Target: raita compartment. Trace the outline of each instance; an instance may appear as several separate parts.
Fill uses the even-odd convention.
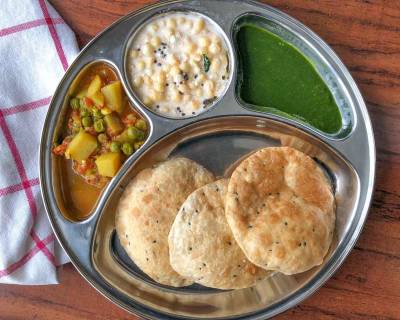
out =
[[[232,71],[232,52],[230,43],[220,26],[214,21],[205,15],[191,11],[170,11],[156,14],[149,19],[132,34],[126,48],[125,61],[125,72],[134,97],[152,112],[171,119],[180,119],[194,117],[210,109],[222,99],[230,84]]]

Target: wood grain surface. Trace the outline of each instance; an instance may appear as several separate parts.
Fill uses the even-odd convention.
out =
[[[307,25],[331,45],[348,67],[364,95],[374,126],[378,156],[375,195],[366,226],[356,246],[340,269],[316,294],[293,309],[275,318],[281,320],[298,319],[302,320],[315,319],[331,320],[336,319],[370,319],[387,320],[400,319],[400,89],[400,0],[269,0],[265,2],[293,16]],[[60,270],[61,285],[55,286],[28,287],[1,285],[0,290],[0,319],[135,319],[105,299],[86,283],[70,264]],[[81,46],[88,42],[92,37],[118,18],[153,1],[61,0],[49,0],[76,33]]]

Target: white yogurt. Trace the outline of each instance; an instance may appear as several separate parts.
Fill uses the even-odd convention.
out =
[[[175,118],[182,118],[194,116],[204,111],[212,105],[224,92],[228,83],[229,75],[229,62],[226,42],[211,23],[197,14],[183,13],[171,13],[154,18],[135,35],[129,50],[128,64],[130,80],[135,93],[148,108],[160,114]]]

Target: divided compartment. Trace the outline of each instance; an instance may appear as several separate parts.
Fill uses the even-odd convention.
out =
[[[236,84],[236,97],[239,103],[246,108],[256,112],[260,112],[267,115],[272,114],[282,119],[288,119],[301,124],[310,129],[326,137],[336,139],[343,139],[350,135],[355,125],[355,117],[354,106],[343,82],[339,78],[335,69],[330,63],[314,46],[311,40],[307,38],[307,34],[296,32],[288,26],[283,26],[280,21],[276,21],[271,17],[267,17],[260,14],[248,12],[237,18],[233,24],[232,35],[236,55],[238,62]],[[340,112],[342,123],[341,128],[336,132],[331,134],[323,131],[297,116],[291,115],[272,107],[251,105],[242,99],[241,94],[243,79],[243,57],[240,52],[238,41],[238,34],[242,27],[248,25],[255,26],[267,31],[293,46],[301,53],[316,70],[330,91]],[[264,76],[268,77],[268,73]],[[268,100],[264,103],[268,104]]]
[[[72,160],[52,154],[52,162],[53,188],[59,209],[65,218],[73,222],[84,221],[92,215],[104,190],[110,182],[110,180],[100,187],[94,186],[87,183],[83,178],[73,171],[72,166]],[[71,111],[70,99],[74,97],[81,92],[88,86],[94,74],[102,74],[102,77],[112,81],[120,80],[115,68],[110,62],[101,60],[96,60],[84,66],[71,83],[65,96],[64,100],[53,137],[53,143],[61,143],[66,136],[67,126]],[[130,108],[137,116],[142,114],[130,103],[122,87],[122,102],[127,104],[125,108]]]
[[[221,27],[216,21],[205,14],[189,9],[183,9],[173,8],[170,10],[161,10],[154,13],[142,24],[133,28],[127,38],[128,40],[124,48],[124,72],[128,87],[132,97],[137,104],[151,113],[153,117],[160,117],[178,121],[185,119],[194,118],[214,108],[224,97],[231,85],[234,71],[234,59],[233,48],[230,40],[227,35]],[[137,89],[134,84],[132,69],[138,69],[132,66],[132,59],[137,59],[137,54],[141,55],[143,50],[139,51],[132,58],[132,51],[138,50],[138,47],[133,45],[139,38],[144,36],[142,34],[152,23],[154,24],[160,19],[168,17],[170,15],[181,15],[188,20],[198,18],[202,19],[210,26],[212,31],[219,37],[221,41],[222,49],[226,50],[227,66],[226,72],[227,76],[224,86],[221,86],[222,90],[217,98],[207,99],[211,101],[204,109],[201,102],[200,107],[201,111],[195,114],[176,116],[167,115],[162,112],[163,107],[161,102],[161,107],[157,108],[147,106],[145,102],[139,96]],[[168,60],[169,55],[180,55],[176,50],[171,50],[162,46],[157,48],[152,45],[154,52],[150,52],[147,56],[142,57],[141,62],[151,58],[158,62],[162,63],[162,67],[154,67],[145,65],[143,73],[147,75],[146,71],[153,72],[150,77],[153,81],[153,87],[156,83],[155,79],[157,72],[161,71]],[[156,25],[160,28],[156,31],[152,31],[152,35],[147,35],[150,45],[155,37],[163,33],[166,26],[159,26],[160,22]],[[195,55],[195,51],[189,54],[188,63],[191,69],[187,71],[180,71],[189,75],[189,79],[182,82],[193,80],[195,72],[193,72],[194,65],[190,64],[191,59],[190,55]],[[179,83],[174,81],[170,80],[165,90],[166,91],[173,87],[177,89],[184,99],[184,94],[180,90]],[[189,33],[184,33],[185,36],[195,37],[196,33],[192,34],[190,29]],[[177,106],[169,107],[173,109],[183,103],[183,101],[175,102]],[[203,67],[203,61],[196,63],[200,69]],[[162,57],[158,51],[158,48],[163,54],[165,50],[166,56]],[[172,43],[167,43],[166,46],[172,45]],[[214,79],[214,84],[219,79]],[[202,90],[202,86],[196,89]],[[170,72],[163,70],[167,74]],[[152,104],[157,104],[153,100]],[[212,62],[213,57],[209,58]],[[192,96],[190,100],[194,100]],[[175,35],[170,36],[175,38]],[[195,43],[196,47],[199,44]],[[190,89],[192,91],[196,90]]]
[[[348,229],[353,221],[360,189],[358,176],[352,166],[324,142],[292,126],[262,117],[244,116],[228,116],[196,122],[167,135],[149,147],[132,165],[129,170],[121,179],[109,198],[99,217],[95,231],[92,249],[92,260],[95,270],[111,285],[122,293],[133,304],[139,303],[162,312],[203,317],[216,317],[226,315],[242,314],[274,304],[309,284],[322,269],[329,263],[333,255],[337,254],[337,248],[345,237]],[[115,208],[125,187],[139,171],[169,157],[182,156],[195,160],[219,176],[229,176],[234,166],[248,154],[263,147],[282,145],[295,147],[313,157],[321,166],[332,183],[335,194],[337,209],[337,219],[334,239],[331,248],[322,265],[300,274],[288,276],[278,273],[251,288],[241,290],[225,291],[207,288],[197,285],[181,288],[168,287],[157,283],[145,275],[126,255],[119,243],[114,228]],[[246,296],[246,304],[242,299]],[[198,308],[199,303],[203,308]]]

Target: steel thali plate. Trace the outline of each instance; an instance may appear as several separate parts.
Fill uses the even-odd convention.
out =
[[[207,0],[195,1],[188,0],[161,2],[132,13],[117,21],[89,43],[71,66],[57,88],[49,109],[42,135],[40,155],[40,179],[45,206],[56,236],[79,272],[102,294],[126,310],[148,319],[264,319],[275,315],[297,304],[317,290],[339,267],[354,245],[364,224],[372,197],[375,169],[375,147],[371,124],[362,96],[345,66],[327,44],[301,23],[274,8],[252,1]],[[196,285],[185,288],[173,288],[159,285],[143,274],[125,254],[115,234],[114,221],[114,210],[122,191],[138,171],[170,156],[180,155],[193,159],[220,176],[228,176],[237,162],[249,153],[262,147],[281,145],[294,147],[313,157],[322,167],[334,186],[337,209],[337,220],[334,242],[322,265],[304,273],[292,276],[277,274],[251,288],[231,291],[215,290]],[[115,69],[132,104],[148,122],[150,127],[149,137],[141,149],[129,158],[103,192],[91,216],[84,221],[74,222],[64,218],[59,182],[55,174],[55,162],[51,152],[52,144],[60,129],[60,119],[67,109],[68,98],[81,74],[92,64],[101,61],[106,62]],[[230,84],[223,97],[208,111],[188,119],[169,119],[152,113],[141,104],[131,88],[126,70],[126,58],[130,41],[136,30],[155,15],[171,11],[187,11],[202,14],[219,26],[229,48],[230,64]],[[238,96],[237,84],[240,73],[234,35],[242,21],[252,21],[275,33],[298,48],[313,63],[333,94],[342,114],[343,128],[337,135],[329,135],[319,131],[302,122],[277,115],[252,111]]]

